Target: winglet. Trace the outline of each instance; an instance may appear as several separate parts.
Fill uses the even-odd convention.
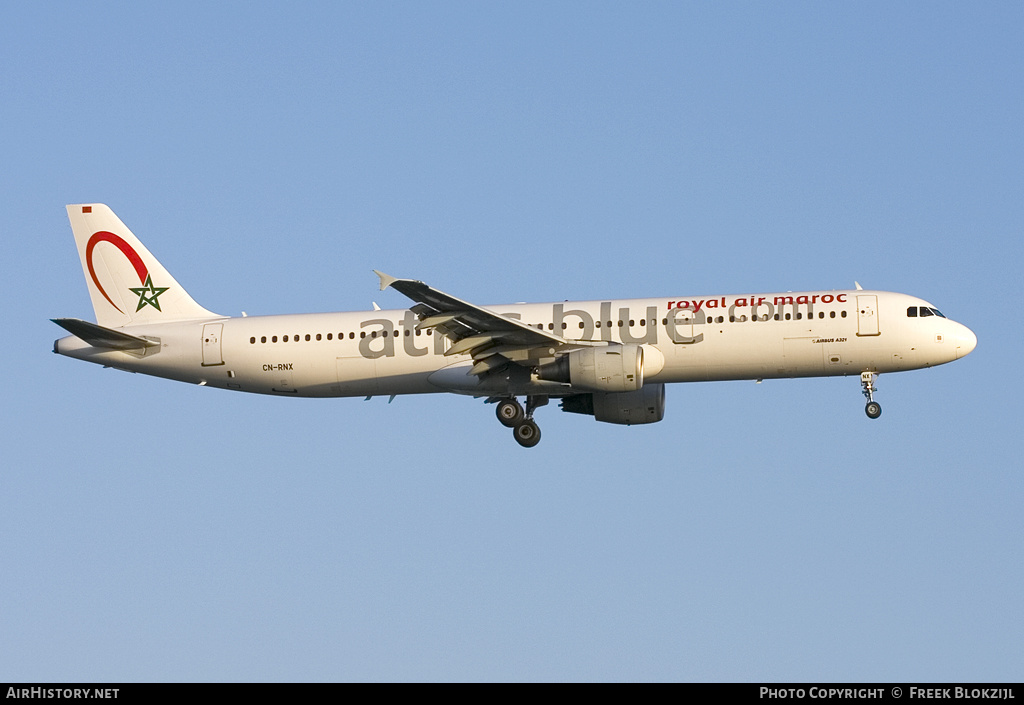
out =
[[[373,270],[376,275],[380,278],[380,290],[382,291],[395,282],[399,279],[386,274],[382,272],[377,270]]]

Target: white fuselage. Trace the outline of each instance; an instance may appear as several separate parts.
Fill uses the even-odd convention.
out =
[[[908,316],[908,308],[931,308],[931,304],[912,296],[879,291],[851,290],[504,305],[487,308],[567,339],[641,344],[648,351],[644,383],[661,383],[882,373],[928,367],[956,360],[973,350],[977,339],[967,327],[938,315]],[[444,355],[450,341],[435,330],[417,330],[417,317],[409,309],[354,312],[242,317],[131,325],[130,334],[160,342],[144,354],[92,347],[73,335],[56,341],[54,352],[121,369],[209,386],[254,393],[309,397],[367,396],[449,392],[492,395],[527,394],[561,396],[576,393],[569,384],[538,380],[536,375],[488,378],[484,384],[468,372],[473,363],[469,354]]]

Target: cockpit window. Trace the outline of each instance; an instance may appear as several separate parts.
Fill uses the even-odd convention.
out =
[[[942,318],[946,318],[938,309],[927,307],[912,307],[907,308],[907,317],[918,317],[937,316]]]
[[[923,318],[927,316],[937,316],[941,319],[946,318],[938,308],[930,308],[927,306],[921,306],[919,314],[919,306],[911,306],[905,310],[907,318],[914,319],[920,316]]]

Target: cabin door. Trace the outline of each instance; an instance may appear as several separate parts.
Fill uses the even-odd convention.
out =
[[[857,295],[858,336],[876,336],[880,334],[877,310],[877,295]]]
[[[221,335],[223,327],[222,323],[204,324],[202,336],[203,340],[202,347],[202,366],[216,366],[225,364],[222,357]]]

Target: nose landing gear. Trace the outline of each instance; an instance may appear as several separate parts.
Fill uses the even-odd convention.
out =
[[[539,427],[533,419],[535,409],[548,403],[548,398],[544,396],[529,396],[527,400],[526,411],[514,397],[503,399],[498,402],[496,410],[496,415],[500,423],[513,429],[513,435],[517,443],[528,448],[536,446],[540,442],[541,434]]]
[[[873,394],[878,390],[874,385],[874,380],[878,376],[868,370],[861,373],[861,380],[862,392],[868,401],[865,407],[865,412],[868,417],[872,419],[877,419],[881,414],[881,405],[873,400]]]

